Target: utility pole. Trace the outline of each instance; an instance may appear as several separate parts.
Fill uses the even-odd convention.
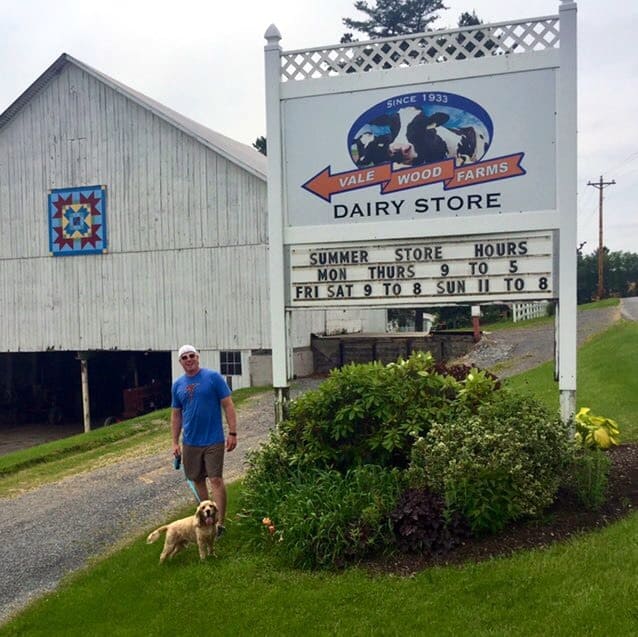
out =
[[[615,180],[604,182],[601,175],[598,182],[593,182],[589,181],[587,185],[595,187],[599,190],[599,237],[598,260],[598,275],[597,298],[602,299],[604,294],[603,271],[603,265],[604,261],[603,252],[603,189],[608,186],[616,184]]]

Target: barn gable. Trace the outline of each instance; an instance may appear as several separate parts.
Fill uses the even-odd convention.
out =
[[[63,52],[60,57],[19,96],[0,116],[0,131],[18,114],[23,107],[68,65],[73,65],[134,102],[197,139],[212,150],[265,181],[267,164],[266,159],[252,148],[214,131],[186,117],[89,66]]]
[[[258,349],[267,347],[270,339],[267,312],[267,229],[265,159],[256,151],[193,122],[64,54],[0,116],[0,214],[4,230],[0,237],[0,256],[5,262],[0,274],[0,299],[8,314],[0,329],[0,350],[16,351],[129,349],[134,350],[171,350],[186,337],[213,350],[239,346]],[[108,254],[68,258],[51,258],[46,213],[48,190],[103,184],[107,191]],[[184,312],[184,299],[196,299]],[[23,297],[20,303],[12,302],[19,293]],[[241,299],[232,290],[242,290]],[[22,282],[16,291],[14,281]]]

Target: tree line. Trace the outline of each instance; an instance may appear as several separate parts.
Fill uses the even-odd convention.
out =
[[[607,247],[603,247],[603,298],[638,296],[638,254],[624,251],[610,251]],[[596,299],[598,283],[598,249],[589,255],[583,255],[579,250],[577,265],[577,303],[582,304]]]

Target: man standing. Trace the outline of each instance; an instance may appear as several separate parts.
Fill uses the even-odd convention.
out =
[[[186,477],[194,483],[200,500],[212,499],[218,504],[219,520],[217,527],[217,538],[225,532],[226,490],[222,475],[225,450],[231,452],[237,446],[236,414],[229,387],[219,372],[200,367],[199,354],[192,345],[184,345],[178,350],[179,361],[185,373],[172,384],[172,409],[171,422],[173,450],[175,458],[181,455]],[[228,425],[228,437],[225,442],[222,420],[222,408]],[[209,497],[206,481],[208,477],[213,497]],[[182,446],[180,450],[180,433],[182,433]]]

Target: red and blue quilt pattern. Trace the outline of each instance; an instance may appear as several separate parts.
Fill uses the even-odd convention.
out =
[[[106,186],[86,186],[51,190],[48,199],[49,237],[50,252],[55,256],[103,253],[107,249],[106,230]]]

